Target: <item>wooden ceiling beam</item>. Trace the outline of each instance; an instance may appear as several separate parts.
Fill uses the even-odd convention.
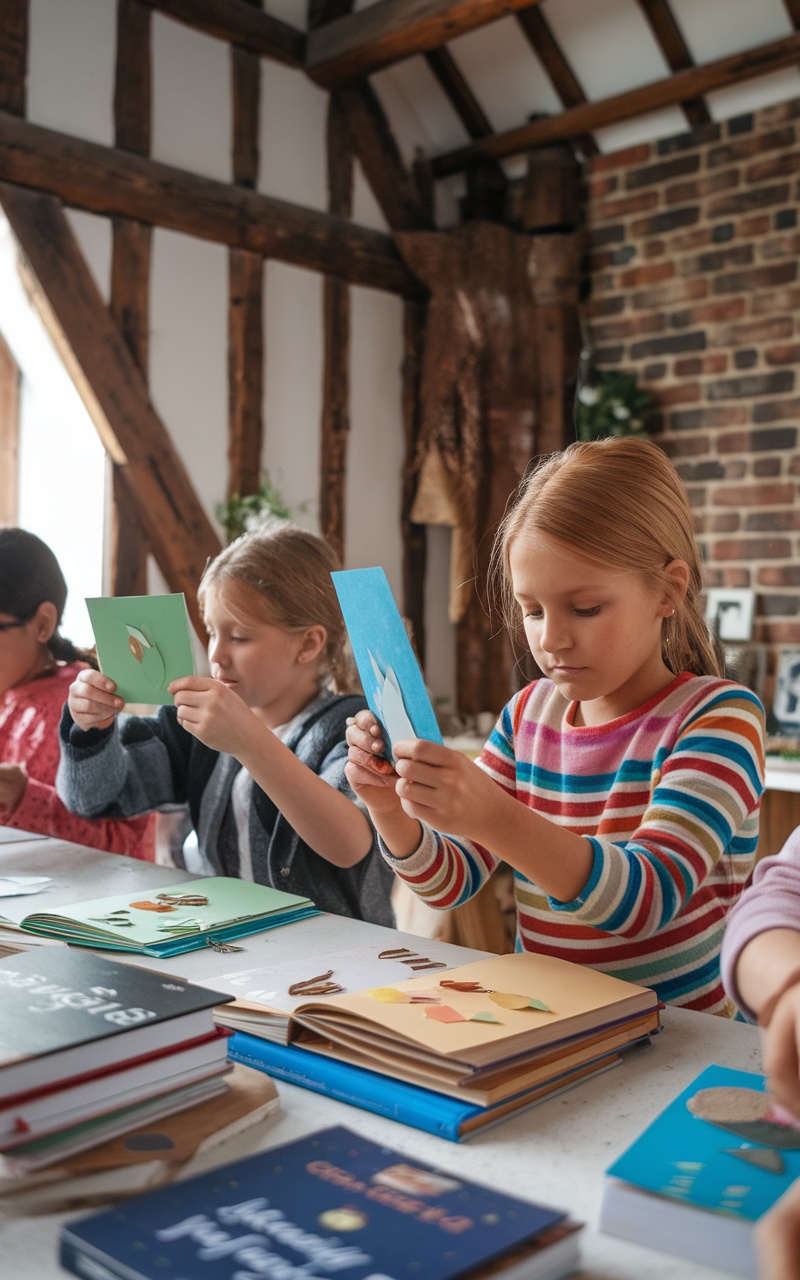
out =
[[[687,101],[709,92],[793,66],[800,62],[800,32],[755,48],[679,72],[665,79],[598,101],[568,109],[557,116],[536,120],[489,138],[477,140],[464,147],[432,158],[431,165],[435,176],[442,177],[482,163],[487,158],[501,158],[519,154],[536,147],[559,141],[565,141],[610,125]]]
[[[0,109],[20,115],[25,115],[28,38],[28,0],[3,0],[0,28]]]
[[[138,520],[172,590],[186,592],[191,617],[201,636],[204,627],[196,603],[196,589],[208,557],[220,551],[219,541],[164,426],[151,403],[143,375],[100,293],[59,202],[51,196],[0,183],[0,200],[25,257],[33,298],[106,446],[125,475],[126,490]]]
[[[99,214],[123,216],[252,252],[389,292],[412,295],[420,293],[419,283],[402,261],[390,236],[317,211],[190,173],[134,154],[65,135],[0,112],[0,180],[57,195],[65,204]]]
[[[639,4],[671,69],[676,72],[687,69],[695,65],[681,30],[670,7],[668,0],[639,0]],[[689,123],[695,128],[711,121],[711,115],[702,97],[685,101],[681,105]]]
[[[431,228],[431,222],[422,201],[414,179],[407,171],[380,101],[367,80],[336,92],[338,107],[344,119],[349,137],[351,151],[358,159],[374,195],[392,231]]]
[[[288,66],[298,68],[304,65],[307,38],[303,32],[253,7],[244,0],[141,0],[149,7],[202,32]]]
[[[305,68],[312,80],[328,89],[339,88],[398,61],[438,48],[460,35],[538,2],[538,0],[378,0],[374,4],[324,25],[308,34]]]
[[[793,24],[796,29],[800,29],[800,0],[784,0],[785,7]]]
[[[579,106],[587,101],[584,91],[553,33],[541,9],[537,7],[524,10],[517,14],[517,20],[534,52],[540,61],[564,107]],[[597,154],[599,149],[591,134],[585,134],[575,139],[584,155],[589,156]]]
[[[493,131],[492,126],[450,51],[445,47],[427,51],[425,58],[431,70],[457,114],[469,136],[474,139],[491,135]]]

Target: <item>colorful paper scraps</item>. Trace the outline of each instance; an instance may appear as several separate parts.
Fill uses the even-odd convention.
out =
[[[287,993],[291,996],[301,995],[306,996],[316,996],[340,993],[345,989],[335,981],[331,981],[334,970],[330,969],[324,973],[308,979],[299,981],[289,986]]]
[[[164,902],[155,902],[147,900],[131,902],[130,906],[135,909],[162,913],[167,912],[171,912],[176,908]]]
[[[535,998],[523,995],[494,991],[488,996],[492,1001],[504,1008],[515,1010],[530,1008],[544,1012],[553,1012],[550,1008],[542,1002]]]
[[[488,990],[479,983],[475,981],[461,981],[444,979],[440,981],[439,986],[443,988],[447,988],[462,992],[479,993],[488,994]]]
[[[437,1005],[433,1006],[425,1006],[424,1011],[425,1017],[443,1023],[452,1023],[470,1020],[466,1016],[453,1008],[445,1005]]]
[[[411,997],[405,993],[399,991],[395,988],[391,987],[371,988],[367,993],[377,1000],[384,1003],[411,1003]]]
[[[490,1011],[479,1011],[473,1014],[472,1014],[469,1020],[484,1023],[492,1023],[501,1025],[500,1020],[495,1017]]]

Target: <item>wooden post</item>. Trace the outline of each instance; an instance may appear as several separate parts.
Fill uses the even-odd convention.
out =
[[[151,125],[151,13],[139,0],[117,0],[117,45],[114,108],[116,146],[142,156],[149,156]],[[149,329],[149,286],[152,228],[146,224],[116,216],[112,221],[112,256],[110,309],[137,365],[147,380]],[[111,576],[111,594],[116,595],[147,594],[147,541],[137,518],[123,467],[116,463],[113,467],[113,510]]]
[[[28,0],[3,0],[0,21],[0,109],[21,116],[25,116],[28,33]]]
[[[324,281],[323,305],[324,347],[323,394],[319,503],[321,532],[344,562],[346,529],[345,506],[345,486],[350,413],[349,365],[350,351],[350,287],[343,281],[328,277]],[[348,219],[352,213],[353,179],[353,159],[350,147],[348,125],[339,94],[329,96],[327,124],[328,209],[330,213]]]
[[[16,525],[18,516],[18,467],[19,445],[19,392],[20,376],[18,367],[8,347],[0,334],[0,524]]]
[[[403,555],[403,613],[410,623],[417,656],[424,670],[426,643],[424,594],[427,565],[427,544],[426,525],[411,521],[411,511],[416,491],[418,475],[418,445],[421,423],[421,401],[420,396],[427,303],[409,301],[404,304],[404,348],[402,370],[403,421],[405,445],[401,500],[401,524]]]
[[[263,317],[264,264],[262,255],[231,247],[228,257],[229,294],[228,311],[228,496],[254,493],[259,488],[263,437],[263,380],[264,346]],[[254,190],[257,185],[259,153],[260,58],[255,53],[233,46],[231,50],[233,94],[233,180],[236,185]],[[259,9],[258,0],[248,0]]]

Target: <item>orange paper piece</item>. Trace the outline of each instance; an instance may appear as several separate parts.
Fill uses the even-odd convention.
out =
[[[369,990],[368,994],[379,1001],[385,1003],[410,1003],[410,996],[391,987],[382,987]]]
[[[425,1006],[424,1011],[425,1016],[430,1019],[445,1023],[459,1022],[468,1020],[464,1015],[453,1008],[445,1005],[438,1005],[436,1006]]]
[[[494,991],[489,994],[492,1001],[504,1008],[515,1010],[520,1010],[530,1008],[544,1012],[553,1012],[544,1004],[535,998],[523,995]]]
[[[130,903],[130,907],[138,909],[162,913],[167,912],[171,912],[175,910],[174,906],[162,902],[162,903],[144,900]]]

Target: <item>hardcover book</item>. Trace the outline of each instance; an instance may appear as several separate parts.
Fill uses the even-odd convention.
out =
[[[139,953],[160,958],[231,940],[320,914],[310,899],[251,882],[223,876],[196,879],[146,893],[115,895],[63,906],[51,912],[39,912],[26,916],[20,924],[23,931],[99,948]]]
[[[675,1098],[608,1170],[600,1221],[601,1230],[660,1250],[726,1270],[735,1275],[756,1278],[757,1267],[752,1234],[753,1223],[765,1213],[800,1174],[800,1131],[787,1121],[787,1113],[772,1105],[765,1076],[712,1064]]]
[[[0,1092],[4,1103],[32,1098],[45,1089],[63,1086],[79,1077],[84,1080],[101,1075],[121,1063],[150,1056],[163,1049],[206,1037],[213,1031],[212,1008],[230,997],[149,970],[72,948],[42,948],[0,959]]]
[[[509,1256],[565,1222],[564,1213],[508,1196],[369,1141],[343,1127],[333,1127],[142,1197],[62,1228],[60,1262],[77,1275],[101,1274],[134,1280],[203,1275],[204,1280],[233,1280],[244,1275],[313,1275],[316,1280],[331,1280],[345,1273],[349,1280],[364,1280],[381,1275],[436,1280],[472,1274],[481,1267]],[[564,1274],[550,1266],[545,1274]],[[565,1270],[575,1264],[574,1251]]]
[[[290,1028],[290,1043],[481,1105],[496,1103],[588,1059],[618,1048],[659,1029],[658,999],[654,991],[560,959],[527,952],[488,957],[451,970],[443,976],[422,976],[388,986],[330,997],[326,1002],[309,1000],[295,1010]]]

